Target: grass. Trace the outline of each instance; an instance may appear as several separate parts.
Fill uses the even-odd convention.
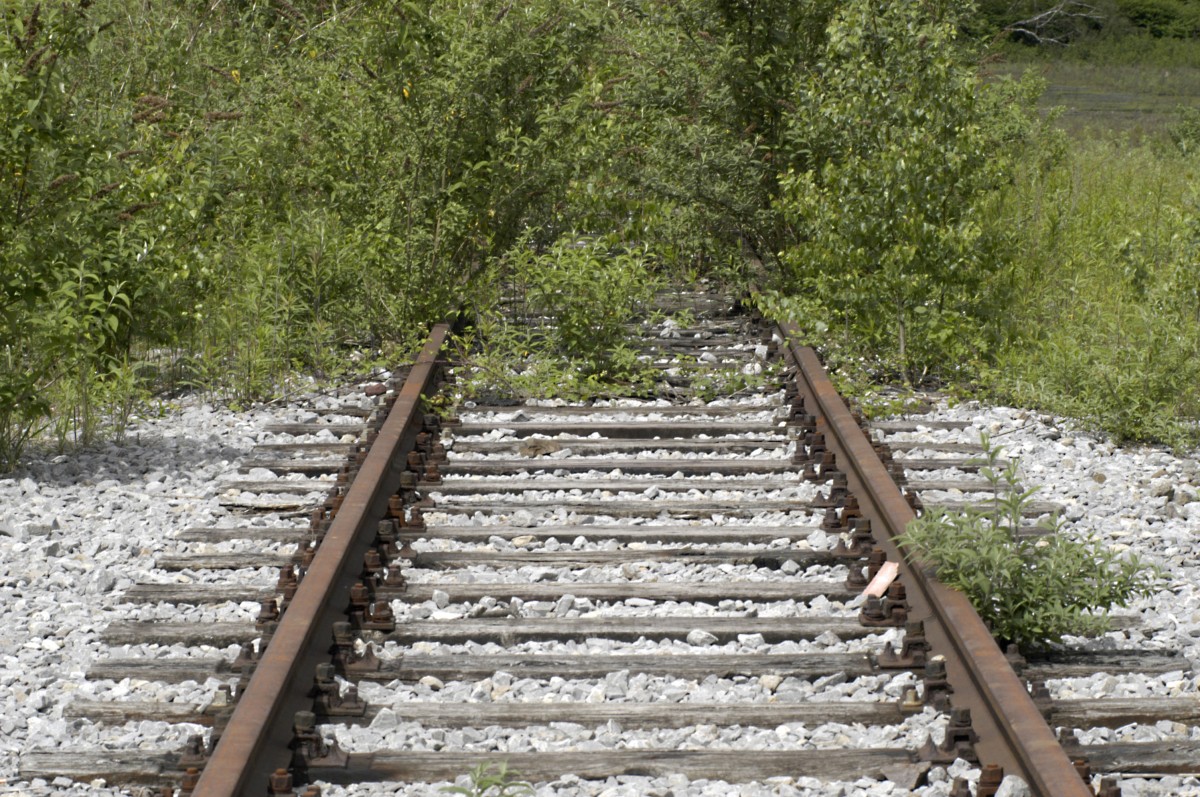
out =
[[[1200,172],[1200,159],[1161,139],[1137,143],[1121,135],[1078,140],[1049,166],[1025,165],[997,213],[1013,226],[1014,251],[1011,272],[1016,300],[1008,309],[1009,341],[985,379],[1002,398],[1086,419],[1121,439],[1160,442],[1182,447],[1195,443],[1195,426],[1186,422],[1200,416],[1200,280],[1194,268],[1200,256],[1200,199],[1193,185]]]
[[[1200,104],[1200,42],[1133,37],[1121,39],[1102,39],[1050,50],[1008,45],[999,49],[997,55],[1000,59],[986,67],[990,75],[1017,77],[1032,69],[1046,81],[1046,90],[1039,104],[1044,112],[1061,108],[1058,125],[1073,135],[1127,134],[1136,139],[1147,136],[1156,137],[1174,122],[1180,107]]]

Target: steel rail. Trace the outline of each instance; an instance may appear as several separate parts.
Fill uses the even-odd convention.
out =
[[[385,512],[389,497],[398,489],[405,462],[402,454],[413,446],[421,422],[420,399],[435,380],[436,359],[449,333],[448,324],[435,325],[343,502],[257,666],[192,793],[194,797],[259,797],[267,793],[270,774],[280,768],[287,769],[291,762],[292,721],[296,711],[311,709],[313,674],[317,663],[328,660],[333,623],[344,618],[349,599],[350,570],[361,568],[364,555],[373,539],[377,521]]]
[[[826,447],[835,453],[837,467],[845,473],[850,490],[856,494],[864,515],[870,518],[877,542],[891,560],[900,564],[913,619],[925,619],[925,631],[934,651],[945,650],[954,654],[946,657],[948,678],[953,688],[952,705],[971,709],[973,726],[981,738],[975,747],[982,763],[1000,765],[1006,773],[1021,776],[1038,797],[1095,797],[1089,785],[1084,783],[1029,694],[964,594],[946,587],[927,575],[919,561],[909,566],[894,540],[916,516],[830,381],[814,349],[796,344],[798,329],[792,324],[779,324],[786,354],[798,368],[796,382],[810,413],[824,418]]]

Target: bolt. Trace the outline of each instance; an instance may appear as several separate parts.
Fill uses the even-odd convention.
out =
[[[906,600],[906,588],[902,582],[897,580],[892,582],[888,588],[886,598],[882,601],[884,612],[894,625],[904,625],[907,621],[909,607]]]
[[[826,510],[824,518],[821,526],[822,530],[828,533],[837,533],[844,530],[838,510],[835,506],[830,505]]]
[[[1045,681],[1034,681],[1030,686],[1030,694],[1035,705],[1044,718],[1049,722],[1053,713],[1053,705],[1050,693]]]
[[[323,508],[318,508],[313,510],[310,516],[310,530],[316,534],[322,534],[325,529],[323,528],[326,518],[325,512]]]
[[[364,555],[364,574],[373,579],[378,579],[382,574],[385,564],[382,556],[380,552],[377,548],[370,548]]]
[[[886,562],[886,553],[880,548],[872,548],[867,556],[867,575],[868,579],[873,579]]]
[[[407,581],[400,566],[398,561],[393,563],[389,564],[384,578],[382,582],[383,586],[400,589],[406,586]]]
[[[393,495],[389,497],[388,506],[388,515],[393,518],[402,519],[404,516],[404,504],[402,496],[398,495]]]
[[[836,456],[832,451],[825,451],[816,471],[819,479],[823,481],[833,479],[834,475],[837,471]]]
[[[279,617],[279,613],[275,597],[260,600],[260,610],[255,624],[260,627],[266,623],[277,621]]]
[[[292,794],[293,790],[293,782],[292,775],[285,769],[279,768],[270,776],[268,794],[275,795]]]
[[[1077,737],[1073,730],[1065,727],[1059,727],[1057,734],[1057,738],[1060,745],[1062,747],[1070,753],[1078,750],[1081,746]]]
[[[298,582],[294,565],[288,565],[281,568],[276,588],[277,592],[281,593],[285,604],[290,602],[294,595],[298,586]]]
[[[948,681],[944,656],[934,656],[926,662],[923,678],[923,692],[926,702],[941,712],[949,702],[949,695],[954,691]]]
[[[259,656],[252,644],[243,644],[240,648],[239,652],[232,665],[233,670],[240,673],[244,676],[252,672],[257,663]]]
[[[868,585],[868,581],[864,574],[863,568],[856,564],[852,564],[848,569],[848,576],[844,584],[847,590],[860,591]]]
[[[389,601],[374,601],[363,614],[362,627],[371,630],[391,631],[395,629],[395,618]]]
[[[852,526],[852,521],[862,517],[861,511],[857,497],[853,493],[848,493],[845,497],[844,501],[841,507],[842,511],[841,515],[844,526],[848,528]]]
[[[181,781],[180,791],[183,796],[192,794],[198,783],[200,775],[200,770],[195,767],[188,767]]]
[[[371,599],[370,591],[366,584],[361,581],[356,583],[351,587],[349,596],[350,604],[349,610],[351,614],[364,612]]]
[[[850,522],[850,551],[860,556],[873,550],[876,543],[872,533],[870,519],[860,517]],[[843,509],[843,519],[845,519],[844,513]]]
[[[831,472],[833,481],[828,494],[824,500],[832,505],[837,506],[842,504],[846,501],[848,494],[848,486],[847,479],[844,473],[835,470]],[[843,522],[847,521],[843,512]]]
[[[1118,784],[1117,779],[1113,777],[1103,777],[1097,792],[1097,797],[1122,797],[1122,792],[1121,788]]]
[[[207,755],[203,737],[197,734],[188,737],[183,750],[180,755],[179,764],[186,768],[192,766],[203,766],[207,758]]]
[[[982,769],[977,786],[976,797],[994,797],[1003,781],[1004,775],[1002,767],[994,764],[987,764]]]
[[[877,597],[868,595],[859,616],[859,620],[860,624],[868,627],[875,627],[888,625],[887,618],[884,612],[881,600]]]
[[[850,522],[850,539],[848,544],[844,541],[839,541],[833,552],[835,556],[846,558],[859,558],[874,550],[875,542],[871,529],[870,520],[863,518],[858,518]],[[843,520],[845,520],[845,509],[843,509]]]
[[[375,547],[379,549],[384,558],[390,561],[399,554],[396,548],[397,528],[397,524],[394,518],[386,520],[379,521],[377,527]]]
[[[900,705],[900,710],[902,714],[911,714],[923,712],[924,705],[920,699],[916,688],[910,688],[905,690],[904,696]]]
[[[297,711],[294,715],[293,727],[294,731],[297,735],[309,735],[315,733],[316,725],[316,717],[314,712],[308,711]]]

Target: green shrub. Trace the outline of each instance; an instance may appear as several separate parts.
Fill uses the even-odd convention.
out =
[[[982,442],[988,452],[988,464],[981,469],[997,493],[988,503],[959,515],[933,507],[912,522],[898,541],[908,555],[931,567],[939,581],[964,593],[1000,643],[1014,643],[1027,650],[1058,642],[1066,635],[1094,635],[1107,628],[1106,610],[1115,606],[1124,606],[1135,597],[1149,595],[1158,587],[1159,573],[1133,556],[1123,557],[1094,540],[1082,541],[1069,537],[1058,527],[1045,536],[1020,535],[1021,512],[1035,490],[1022,490],[1017,481],[1017,460],[1012,460],[1004,472],[996,466],[1001,450],[990,446],[986,436]]]
[[[816,65],[799,75],[784,147],[808,157],[781,175],[776,209],[792,231],[792,239],[780,252],[779,294],[805,305],[789,317],[802,323],[815,312],[845,332],[857,350],[877,363],[880,376],[918,382],[929,374],[953,378],[953,366],[977,361],[991,346],[989,321],[1007,300],[1002,283],[991,280],[1002,264],[1006,232],[985,217],[986,200],[1004,181],[1015,148],[1030,126],[1026,115],[1009,111],[1018,97],[1028,102],[1033,84],[982,86],[957,40],[956,4],[877,3],[863,1],[842,3],[827,30],[825,46]]]
[[[1192,420],[1200,416],[1200,287],[1194,266],[1200,256],[1200,233],[1193,182],[1199,164],[1172,148],[1109,139],[1079,143],[1049,167],[1023,166],[996,212],[1003,218],[1018,219],[1016,253],[1006,279],[1012,280],[1012,300],[1007,309],[1008,337],[992,366],[983,372],[984,384],[997,398],[1080,418],[1122,440],[1160,442],[1182,447],[1196,442],[1197,430]]]
[[[474,371],[470,392],[518,398],[559,396],[583,399],[614,392],[639,393],[648,389],[653,370],[625,343],[628,325],[649,311],[649,304],[660,283],[647,262],[645,253],[612,250],[610,241],[565,235],[543,252],[518,246],[503,264],[504,290],[517,305],[505,315],[494,309],[478,310],[472,336],[460,341],[460,348]]]

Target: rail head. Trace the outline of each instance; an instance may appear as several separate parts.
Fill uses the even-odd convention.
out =
[[[926,618],[926,634],[934,648],[953,652],[947,659],[948,677],[954,690],[954,705],[971,708],[973,723],[982,738],[976,747],[983,762],[1002,766],[1006,773],[1021,776],[1039,797],[1094,797],[1092,790],[1082,780],[1033,701],[1024,683],[1018,678],[977,613],[964,595],[943,585],[918,566],[910,566],[894,540],[916,516],[829,379],[814,349],[796,343],[798,331],[794,324],[778,324],[778,330],[785,343],[785,353],[797,368],[797,385],[811,413],[825,419],[826,440],[858,501],[889,560],[899,563],[915,618]]]
[[[398,394],[394,404],[307,571],[249,681],[239,697],[236,707],[192,794],[196,797],[259,797],[267,793],[270,774],[291,764],[288,744],[292,737],[292,720],[296,711],[312,709],[310,691],[316,664],[329,658],[325,641],[330,639],[334,622],[344,619],[349,596],[344,575],[348,568],[360,568],[378,519],[382,516],[390,496],[399,488],[404,452],[413,447],[421,419],[420,399],[434,382],[438,355],[449,334],[448,324],[435,326]]]

